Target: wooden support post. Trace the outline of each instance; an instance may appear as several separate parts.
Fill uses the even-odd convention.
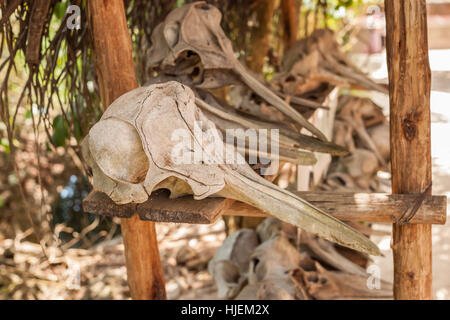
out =
[[[296,0],[281,0],[280,7],[281,5],[282,15],[283,37],[285,46],[285,50],[290,49],[297,39],[298,27],[298,19],[299,15],[298,11],[298,4]],[[300,6],[301,9],[301,3]]]
[[[260,1],[254,2],[255,6],[255,14],[257,22],[257,26],[252,29],[251,34],[251,45],[250,45],[247,65],[251,71],[258,73],[262,71],[265,62],[265,58],[270,48],[271,28],[275,7],[275,0],[266,0],[264,1]]]
[[[94,41],[94,51],[96,62],[96,69],[99,80],[102,101],[105,109],[119,96],[137,87],[138,85],[136,78],[132,55],[132,44],[126,21],[123,0],[118,0],[88,0],[89,21]],[[136,217],[129,219],[122,219],[121,223],[125,252],[128,280],[131,295],[133,299],[166,299],[164,279],[158,248],[154,223],[140,220]]]
[[[428,56],[426,0],[385,0],[387,32],[387,56],[389,75],[390,105],[390,135],[392,166],[392,193],[431,193],[431,158],[430,135],[430,97],[431,75]],[[431,225],[420,224],[414,225],[393,224],[393,241],[392,246],[394,258],[394,299],[432,299],[432,244]]]

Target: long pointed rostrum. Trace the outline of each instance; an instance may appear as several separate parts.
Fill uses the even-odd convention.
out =
[[[295,195],[270,183],[253,172],[245,170],[233,170],[227,166],[221,166],[226,172],[225,179],[226,187],[218,193],[219,195],[247,203],[256,207],[283,221],[290,223],[320,237],[358,251],[373,255],[381,255],[378,247],[368,238],[339,220],[327,214]]]

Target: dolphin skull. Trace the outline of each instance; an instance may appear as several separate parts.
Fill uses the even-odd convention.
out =
[[[185,5],[170,12],[164,21],[156,27],[152,34],[152,41],[153,45],[149,50],[149,67],[158,69],[166,74],[178,76],[182,82],[198,88],[216,88],[242,81],[263,99],[323,141],[327,140],[323,133],[308,121],[296,110],[254,77],[239,61],[234,54],[231,41],[226,36],[220,25],[222,16],[219,10],[215,7],[202,1]],[[304,104],[311,105],[311,101],[301,99]]]
[[[280,219],[326,239],[369,254],[379,254],[378,247],[367,238],[344,223],[321,211],[295,195],[272,184],[255,173],[244,160],[228,163],[222,158],[224,154],[233,154],[237,157],[243,157],[238,153],[233,153],[234,145],[224,144],[220,138],[211,146],[206,139],[198,140],[196,132],[209,133],[216,129],[215,124],[205,116],[195,103],[195,97],[191,89],[175,81],[138,88],[123,95],[113,102],[105,112],[99,122],[94,125],[83,142],[83,153],[87,163],[92,168],[94,189],[105,193],[117,204],[145,202],[153,191],[159,189],[170,189],[172,197],[190,194],[197,200],[210,196],[226,197],[248,203]],[[207,155],[207,161],[188,163],[175,161],[174,150],[180,149],[180,141],[172,139],[175,133],[185,132],[190,140],[181,145],[182,151],[193,159],[196,155],[195,151],[200,150]]]

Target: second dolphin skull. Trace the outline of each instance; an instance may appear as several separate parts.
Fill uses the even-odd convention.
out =
[[[152,34],[152,46],[149,53],[149,65],[167,74],[175,75],[191,86],[195,86],[199,88],[217,88],[237,81],[241,81],[254,91],[257,95],[322,140],[327,140],[323,133],[308,121],[296,110],[254,77],[239,61],[234,54],[231,42],[226,36],[220,25],[222,15],[216,7],[202,1],[184,5],[170,12],[164,21],[156,27]]]

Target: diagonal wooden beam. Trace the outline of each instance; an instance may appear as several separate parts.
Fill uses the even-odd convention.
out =
[[[390,106],[390,134],[392,169],[392,192],[400,194],[417,193],[431,194],[432,173],[431,168],[430,115],[430,101],[431,75],[428,54],[427,27],[427,15],[426,0],[385,0],[386,21],[387,29],[387,56],[389,76]],[[408,225],[394,224],[392,245],[394,260],[394,299],[432,299],[432,240],[431,225]]]
[[[94,43],[94,52],[96,64],[96,70],[99,81],[102,101],[105,109],[119,96],[137,87],[138,85],[136,78],[132,55],[132,44],[125,16],[123,0],[89,0],[88,5],[89,21]],[[149,221],[141,221],[136,217],[121,220],[122,235],[124,243],[128,280],[131,295],[133,299],[166,299],[165,286],[158,248],[154,223]]]

